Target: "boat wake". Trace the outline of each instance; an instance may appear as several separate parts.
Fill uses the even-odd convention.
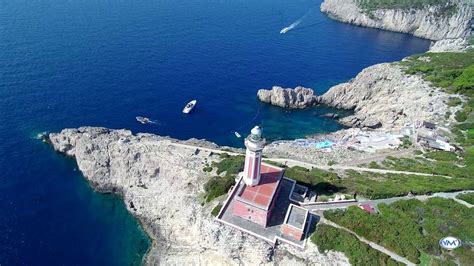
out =
[[[291,30],[292,30],[296,27],[311,13],[313,9],[310,9],[307,13],[288,26],[284,28],[280,31],[280,34],[284,34]]]

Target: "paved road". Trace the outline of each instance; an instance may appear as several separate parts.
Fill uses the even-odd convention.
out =
[[[326,210],[335,209],[340,209],[358,205],[359,204],[368,204],[372,206],[375,206],[381,203],[390,204],[397,201],[401,200],[416,199],[423,201],[429,198],[434,197],[440,197],[450,199],[452,199],[469,208],[471,208],[474,206],[455,197],[459,194],[464,193],[474,192],[474,190],[464,190],[466,191],[450,192],[445,192],[435,193],[431,195],[404,196],[400,197],[395,197],[383,199],[371,200],[362,200],[355,202],[331,203],[322,204],[307,206],[302,206],[313,212],[322,211]]]
[[[321,216],[320,218],[320,222],[321,222],[348,232],[358,238],[358,240],[367,244],[371,247],[389,256],[393,259],[399,262],[406,264],[406,265],[415,266],[415,264],[403,257],[389,250],[384,247],[357,235],[356,233],[331,221],[328,220]]]
[[[292,159],[282,158],[264,158],[264,161],[272,161],[287,165],[289,167],[295,166],[299,166],[304,167],[309,169],[313,168],[317,168],[325,170],[333,169],[336,170],[350,170],[361,171],[386,174],[388,173],[399,174],[405,174],[421,176],[440,176],[431,174],[405,171],[390,170],[382,169],[374,169],[370,168],[339,165],[328,166],[326,165],[320,165],[304,162]],[[201,150],[215,153],[220,154],[226,153],[233,156],[238,155],[243,155],[243,154],[216,149],[210,148],[200,147],[192,145],[172,142],[170,144],[174,146],[192,149],[197,149]],[[444,176],[442,177],[452,178],[448,176]]]
[[[263,160],[269,160],[284,164],[290,167],[295,166],[299,166],[304,167],[309,169],[313,168],[317,168],[327,170],[331,169],[338,170],[351,170],[369,172],[385,174],[389,173],[398,174],[402,174],[422,176],[439,176],[441,175],[436,175],[425,173],[412,172],[406,171],[389,170],[383,169],[376,169],[363,167],[359,167],[340,165],[334,165],[330,166],[324,165],[318,165],[310,163],[295,160],[291,159],[279,158],[267,158]],[[452,177],[446,176],[441,176],[446,178],[450,178]]]

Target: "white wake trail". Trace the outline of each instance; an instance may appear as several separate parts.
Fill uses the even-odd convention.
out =
[[[313,9],[311,8],[308,12],[294,22],[288,26],[284,28],[280,31],[280,34],[284,34],[291,30],[292,30],[296,27],[311,13]]]

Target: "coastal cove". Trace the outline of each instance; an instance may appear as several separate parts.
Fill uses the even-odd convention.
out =
[[[306,110],[287,110],[259,103],[256,97],[257,90],[274,86],[293,87],[301,85],[312,88],[320,95],[332,86],[351,79],[364,68],[377,63],[396,61],[410,55],[427,51],[430,41],[403,34],[353,26],[334,21],[319,12],[320,1],[263,1],[256,3],[248,1],[119,1],[81,1],[64,3],[52,0],[33,2],[14,1],[2,4],[0,11],[0,48],[3,52],[0,58],[0,131],[3,140],[0,144],[0,200],[0,264],[66,264],[71,263],[97,265],[139,264],[151,242],[128,211],[121,198],[93,192],[73,161],[57,154],[34,137],[42,131],[58,132],[63,128],[91,125],[130,129],[133,133],[146,132],[180,139],[201,138],[223,145],[242,147],[242,142],[233,135],[234,130],[244,133],[256,124],[263,124],[266,136],[271,140],[301,138],[311,134],[329,133],[343,128],[335,120],[319,117],[336,109],[317,107]],[[278,32],[309,11],[313,10],[298,27],[284,35]],[[198,99],[198,107],[187,117],[181,113],[183,105],[191,99]],[[159,121],[157,125],[140,125],[135,119],[139,114]]]

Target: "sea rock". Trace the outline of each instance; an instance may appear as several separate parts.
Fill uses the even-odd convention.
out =
[[[77,129],[65,129],[58,133],[49,133],[49,141],[56,151],[63,153],[76,159],[78,167],[93,188],[101,192],[116,193],[122,196],[128,210],[139,219],[143,227],[153,242],[144,260],[145,264],[154,265],[265,265],[283,263],[296,257],[302,266],[306,260],[309,264],[334,265],[348,265],[347,259],[339,252],[319,253],[315,247],[306,250],[295,255],[295,252],[287,253],[291,248],[279,244],[279,253],[285,255],[273,258],[272,263],[267,260],[272,257],[273,249],[271,245],[254,237],[217,222],[210,213],[212,209],[217,203],[202,205],[199,194],[203,192],[203,185],[212,175],[203,171],[203,167],[221,159],[211,151],[189,144],[194,143],[208,147],[220,148],[204,140],[185,142],[150,134],[140,134],[134,135],[128,130],[117,130],[93,127],[82,127]]]
[[[260,89],[257,94],[260,101],[284,108],[305,108],[313,105],[317,103],[318,98],[314,93],[313,89],[305,88],[300,86],[293,89],[289,88],[283,88],[278,86],[274,86],[271,90],[264,89]]]
[[[417,120],[438,121],[442,120],[444,115],[450,108],[444,103],[448,101],[449,95],[433,87],[419,76],[405,74],[402,68],[399,64],[384,63],[372,66],[365,69],[349,82],[340,84],[333,87],[317,100],[322,103],[333,107],[355,111],[353,115],[342,118],[340,122],[348,127],[392,129],[401,127],[406,123],[412,123]]]
[[[463,52],[467,50],[470,46],[469,43],[466,39],[460,38],[456,38],[458,39],[447,39],[438,41],[434,43],[430,46],[430,48],[429,52],[433,53],[446,52]]]
[[[460,38],[464,38],[469,35],[470,31],[473,8],[468,1],[458,0],[448,0],[444,3],[437,5],[426,5],[421,8],[403,9],[380,9],[372,11],[361,10],[355,0],[324,0],[320,7],[321,11],[327,14],[332,18],[347,23],[363,26],[383,29],[387,30],[412,34],[416,36],[433,40]]]

